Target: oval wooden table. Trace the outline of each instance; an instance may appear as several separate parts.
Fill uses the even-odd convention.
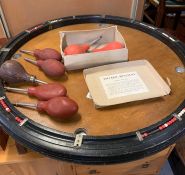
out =
[[[185,74],[176,72],[176,67],[184,67],[183,63],[184,59],[183,45],[179,41],[172,38],[160,30],[142,23],[132,21],[117,17],[85,16],[73,17],[63,18],[45,23],[39,25],[20,34],[14,41],[10,42],[7,46],[13,47],[8,53],[4,53],[2,63],[5,59],[9,59],[14,54],[19,54],[19,49],[32,50],[46,48],[53,48],[60,51],[59,42],[59,31],[95,29],[116,24],[119,30],[125,39],[129,53],[129,61],[136,60],[145,59],[150,62],[165,81],[170,82],[171,94],[166,96],[158,98],[144,100],[112,106],[104,109],[95,109],[93,101],[87,98],[88,89],[83,77],[82,70],[66,72],[68,73],[59,79],[52,79],[48,77],[37,67],[23,60],[27,57],[35,59],[22,53],[18,60],[30,74],[34,74],[41,80],[48,82],[58,82],[64,84],[68,91],[68,95],[77,102],[79,106],[79,110],[78,114],[69,120],[63,121],[57,121],[45,114],[30,109],[20,108],[15,109],[11,103],[16,102],[25,102],[36,103],[36,99],[22,94],[18,94],[9,92],[5,92],[7,97],[5,101],[14,113],[20,117],[29,119],[27,123],[21,127],[4,111],[0,112],[5,116],[0,120],[6,131],[22,144],[34,150],[57,159],[71,161],[78,163],[89,164],[108,164],[126,162],[142,158],[158,152],[166,148],[163,152],[156,155],[151,159],[161,163],[165,160],[173,146],[169,146],[175,142],[178,137],[184,133],[185,124],[184,119],[181,121],[177,121],[172,125],[160,131],[158,128],[162,126],[173,118],[173,113],[178,113],[182,111],[184,107],[185,90]],[[103,168],[97,169],[90,168],[86,166],[85,170],[80,166],[74,170],[79,174],[111,173],[111,169],[117,169],[117,174],[132,173],[130,170],[125,172],[121,169],[125,167],[122,165],[113,165],[104,171]],[[76,148],[73,146],[75,138],[75,131],[79,128],[85,128],[88,136],[84,136],[83,142],[81,148]],[[152,133],[142,141],[137,138],[136,131],[142,134],[146,132]],[[147,160],[142,159],[137,170],[132,172],[139,172],[140,166],[148,167]],[[14,85],[14,87],[27,88],[29,84]],[[159,170],[156,167],[147,173],[150,174]],[[155,156],[163,158],[159,161]],[[2,89],[1,97],[5,94]],[[139,173],[143,174],[144,170]]]

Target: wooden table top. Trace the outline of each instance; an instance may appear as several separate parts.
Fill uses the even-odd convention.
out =
[[[138,130],[142,128],[147,127],[163,119],[177,108],[184,99],[185,97],[185,74],[176,73],[175,68],[183,65],[178,57],[170,48],[160,41],[149,35],[135,29],[127,28],[129,27],[118,26],[118,29],[125,39],[129,53],[129,61],[134,60],[147,59],[155,68],[164,80],[168,77],[171,82],[171,94],[163,97],[133,102],[122,104],[99,110],[94,108],[92,100],[86,98],[88,91],[88,89],[83,76],[82,71],[77,71],[69,72],[66,76],[56,80],[46,77],[43,72],[39,70],[36,66],[30,64],[22,59],[26,57],[33,58],[24,54],[18,59],[18,60],[30,74],[34,74],[40,79],[47,82],[59,82],[65,85],[68,91],[68,96],[75,100],[79,106],[79,111],[77,115],[69,120],[65,121],[56,121],[47,115],[30,109],[20,108],[16,108],[21,112],[34,121],[51,128],[61,131],[72,133],[78,128],[86,128],[88,135],[112,135],[125,133]],[[40,49],[48,47],[56,49],[60,52],[59,43],[59,31],[94,29],[101,27],[97,24],[80,24],[76,25],[67,26],[47,32],[36,37],[24,44],[21,48],[27,50]],[[37,99],[21,94],[7,92],[7,96],[11,102],[31,102],[35,103]],[[16,87],[27,87],[31,85],[20,85]]]

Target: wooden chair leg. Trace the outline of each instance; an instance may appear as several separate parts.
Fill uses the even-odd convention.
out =
[[[26,147],[22,146],[22,145],[15,141],[15,143],[17,150],[19,154],[24,154],[28,152]]]
[[[173,26],[173,30],[176,30],[181,14],[181,11],[179,11],[177,12],[176,13]]]
[[[165,13],[165,1],[163,0],[164,1],[161,0],[159,5],[157,9],[157,12],[155,20],[155,25],[160,28],[161,27],[162,27],[164,23]]]
[[[9,136],[7,133],[6,134],[2,128],[1,126],[0,129],[0,146],[2,150],[5,150],[6,148]]]
[[[165,15],[165,13],[161,14],[157,14],[155,22],[155,26],[159,27],[159,28],[163,27],[164,23]]]

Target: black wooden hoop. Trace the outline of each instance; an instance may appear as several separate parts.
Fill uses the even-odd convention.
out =
[[[156,132],[142,141],[139,141],[136,132],[132,132],[124,134],[105,136],[84,136],[82,145],[78,148],[74,146],[75,135],[73,134],[57,131],[39,124],[29,119],[24,126],[19,126],[14,117],[2,108],[0,108],[0,123],[9,135],[19,142],[28,147],[47,156],[49,156],[56,159],[84,164],[109,164],[126,162],[136,160],[153,154],[162,150],[175,142],[179,137],[185,133],[185,124],[184,113],[182,117],[182,121],[178,121],[161,132]],[[134,28],[149,34],[163,42],[173,50],[185,65],[185,48],[184,44],[168,35],[162,30],[146,24],[120,17],[107,16],[103,15],[86,15],[84,16],[76,16],[66,17],[46,22],[24,31],[18,35],[3,47],[11,49],[7,52],[1,52],[0,55],[1,59],[0,64],[9,59],[16,51],[20,47],[25,43],[34,37],[38,36],[40,34],[59,27],[84,23],[104,23],[120,25]],[[171,119],[172,115],[171,113],[166,118],[159,122],[146,128],[141,129],[140,132],[143,133],[154,130]],[[6,97],[4,100],[13,113],[19,116],[23,119],[27,117],[19,112]],[[185,106],[185,99],[178,108],[173,113],[179,113]],[[0,96],[6,96],[1,83],[0,90]]]

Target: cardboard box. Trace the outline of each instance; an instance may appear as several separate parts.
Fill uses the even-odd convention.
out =
[[[106,65],[87,69],[86,68],[83,72],[89,91],[95,104],[97,108],[129,102],[146,99],[158,97],[166,95],[170,93],[170,88],[153,67],[147,60],[141,60],[137,61],[133,61],[113,64]]]
[[[128,59],[128,49],[127,49],[125,41],[121,34],[117,29],[117,26],[112,26],[110,27],[92,30],[71,31],[64,31],[60,32],[60,42],[61,53],[63,58],[64,64],[67,70],[71,70],[82,69],[97,66],[102,65],[119,62],[127,61]],[[89,43],[95,39],[100,37],[101,36],[103,37],[99,40],[98,44],[105,44],[113,41],[117,41],[123,43],[125,46],[125,48],[113,50],[99,52],[78,54],[72,55],[64,55],[63,49],[64,50],[68,45],[75,44],[80,44]]]

